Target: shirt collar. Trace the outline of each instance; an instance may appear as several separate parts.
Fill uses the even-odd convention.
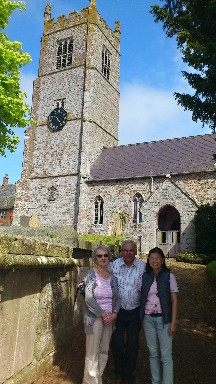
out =
[[[135,258],[132,265],[130,266],[134,266],[137,267],[138,266],[138,262],[136,256]],[[125,263],[123,257],[121,257],[120,262],[120,266],[126,265],[125,266],[127,265]]]

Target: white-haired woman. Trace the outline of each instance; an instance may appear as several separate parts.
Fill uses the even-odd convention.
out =
[[[108,270],[108,268],[110,257],[110,251],[108,247],[100,244],[93,252],[94,267],[90,269],[85,279],[85,299],[84,320],[84,324],[86,336],[86,349],[85,364],[83,380],[83,384],[102,384],[102,377],[107,361],[110,341],[114,325],[120,306],[120,301],[116,277]]]

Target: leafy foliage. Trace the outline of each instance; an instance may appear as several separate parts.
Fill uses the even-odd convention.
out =
[[[115,245],[117,241],[118,242],[122,243],[121,242],[125,239],[121,236],[116,236],[100,235],[88,234],[86,235],[80,235],[79,238],[81,240],[87,241],[98,244],[111,245]]]
[[[214,258],[216,258],[216,202],[212,206],[208,204],[200,206],[197,211],[195,217],[196,240],[196,248],[197,252],[202,253],[209,255],[213,255]]]
[[[119,212],[119,218],[122,224],[122,226],[125,226],[127,222],[127,218],[125,213],[123,212]]]
[[[214,281],[216,284],[216,261],[213,261],[207,265],[206,270],[208,276],[210,280]]]
[[[121,244],[124,239],[122,236],[116,236],[100,235],[89,234],[85,235],[79,235],[79,240],[87,241],[94,244],[94,246],[100,245],[101,244],[109,246],[111,252],[112,258],[113,259],[118,258],[120,254],[120,252]]]
[[[194,253],[190,253],[184,252],[186,253],[181,252],[183,253],[178,253],[176,256],[176,261],[181,262],[183,262],[193,264],[201,264],[205,265],[209,263],[210,260],[208,256],[200,254]]]
[[[17,8],[21,10],[25,9],[25,3],[15,1],[1,0],[0,5],[0,155],[5,156],[5,152],[7,148],[10,152],[14,152],[19,141],[19,139],[15,134],[12,128],[15,127],[20,127],[24,128],[30,122],[26,115],[30,113],[29,105],[24,100],[26,95],[20,88],[19,79],[20,81],[20,68],[31,61],[30,55],[22,52],[22,44],[19,42],[10,42],[7,35],[2,30],[8,25],[8,21],[13,11]]]
[[[196,121],[200,120],[203,124],[208,124],[214,133],[216,130],[216,33],[216,0],[161,0],[164,4],[163,6],[153,5],[151,11],[155,18],[155,22],[162,22],[164,31],[168,37],[176,36],[177,46],[180,50],[182,54],[183,61],[195,70],[190,73],[186,71],[182,72],[184,77],[195,91],[194,95],[186,94],[174,93],[177,103],[183,106],[185,110],[192,110],[192,119]]]

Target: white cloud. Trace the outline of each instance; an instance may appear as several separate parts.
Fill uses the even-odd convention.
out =
[[[185,111],[182,107],[178,105],[173,95],[173,91],[168,91],[155,88],[137,82],[135,83],[128,83],[123,85],[121,90],[120,109],[119,138],[119,143],[124,144],[165,139],[170,139],[178,137],[191,136],[201,134],[210,133],[210,130],[206,128],[203,130],[201,124],[193,122],[191,118],[191,112]]]
[[[28,74],[23,73],[21,74],[20,83],[21,90],[25,92],[27,96],[26,101],[30,106],[31,108],[32,102],[33,84],[34,79],[35,81],[36,75],[32,73],[26,73]]]

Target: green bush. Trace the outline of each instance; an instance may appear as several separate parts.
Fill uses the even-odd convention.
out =
[[[93,247],[94,247],[100,244],[106,245],[110,247],[112,258],[114,259],[118,257],[119,257],[120,253],[121,244],[124,239],[125,238],[121,236],[117,236],[99,235],[88,234],[86,235],[81,235],[80,234],[79,239],[83,241],[87,241],[94,244]]]
[[[79,239],[84,241],[88,241],[92,243],[108,245],[110,246],[112,245],[113,245],[113,247],[118,240],[120,244],[124,239],[124,237],[120,236],[116,236],[100,235],[89,234],[85,235],[79,235]]]
[[[199,206],[199,207],[195,215],[195,220],[196,240],[196,249],[197,253],[210,255],[216,257],[215,251],[216,249],[216,202],[212,205],[207,204]]]
[[[216,282],[216,261],[213,261],[209,263],[206,268],[207,274],[210,280],[211,280],[215,282]]]
[[[184,252],[186,253],[178,253],[176,256],[176,261],[180,262],[184,262],[194,264],[201,264],[205,265],[209,263],[211,260],[208,256],[201,254],[194,253],[190,253]]]

